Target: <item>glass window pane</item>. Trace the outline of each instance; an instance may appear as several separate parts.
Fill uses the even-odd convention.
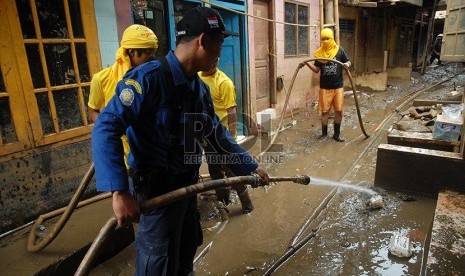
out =
[[[75,43],[77,61],[78,63],[79,73],[81,82],[89,82],[90,80],[90,76],[86,48],[86,44],[84,43],[77,43],[76,45]]]
[[[30,5],[30,1],[28,0],[16,0],[16,7],[18,12],[18,16],[20,21],[22,32],[23,38],[26,39],[32,38],[36,38],[32,15]]]
[[[290,25],[285,25],[285,55],[293,55],[297,54],[296,35],[297,37],[296,30],[296,26]],[[290,23],[296,23],[296,5],[294,4],[289,3],[285,3],[285,22]]]
[[[69,129],[79,127],[83,125],[80,113],[78,97],[76,88],[71,89],[53,91],[53,97],[56,109],[60,131]]]
[[[84,105],[87,107],[87,104],[89,100],[90,87],[82,87],[83,98],[84,100]],[[88,108],[85,108],[86,116],[86,118],[89,118],[88,109]]]
[[[296,13],[295,15],[296,9],[296,5],[294,4],[289,3],[285,3],[285,22],[290,23],[296,23]]]
[[[70,84],[75,83],[75,75],[70,48],[70,44],[48,44],[44,45],[44,49],[50,81],[51,86]]]
[[[25,46],[28,60],[30,73],[32,80],[34,88],[41,88],[45,87],[45,81],[43,73],[38,44],[26,44]]]
[[[299,41],[298,50],[298,54],[302,55],[304,54],[308,54],[308,28],[306,27],[299,27]]]
[[[73,35],[76,38],[84,38],[83,26],[82,25],[80,8],[78,0],[69,0],[68,2],[71,20],[72,23]]]
[[[296,30],[295,26],[291,26],[287,25],[285,27],[285,55],[296,55],[297,51],[296,43]]]
[[[37,105],[38,105],[42,129],[44,134],[51,134],[55,132],[51,115],[48,97],[47,93],[42,93],[40,94],[36,94]]]
[[[2,97],[4,98],[0,98],[0,125],[1,133],[3,144],[5,144],[17,141],[17,138],[14,125],[13,123],[11,114],[10,109],[8,97]]]
[[[308,27],[298,27],[298,54],[308,54]],[[299,6],[298,9],[298,23],[304,25],[308,25],[308,7],[303,6]]]
[[[64,9],[63,0],[36,0],[37,11],[42,38],[69,38]]]

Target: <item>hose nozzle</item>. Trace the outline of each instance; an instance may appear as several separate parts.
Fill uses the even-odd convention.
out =
[[[296,175],[294,180],[292,181],[295,183],[307,185],[309,184],[311,180],[310,176],[306,175]]]

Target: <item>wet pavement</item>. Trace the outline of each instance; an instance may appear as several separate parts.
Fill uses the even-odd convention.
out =
[[[376,151],[379,143],[387,143],[387,130],[398,118],[394,115],[385,120],[400,99],[462,69],[460,64],[446,64],[421,77],[413,75],[413,80],[388,79],[389,87],[387,91],[375,92],[360,89],[359,100],[365,128],[371,137],[365,138],[360,129],[352,96],[346,94],[342,133],[347,142],[338,143],[329,137],[323,140],[317,139],[320,133],[319,115],[314,105],[294,113],[294,118],[285,118],[285,130],[280,132],[273,148],[278,150],[270,154],[272,162],[262,164],[272,176],[290,176],[298,174],[309,174],[313,179],[308,186],[293,183],[281,182],[265,188],[248,189],[255,208],[252,213],[243,216],[238,198],[234,196],[232,205],[222,206],[216,201],[213,191],[199,195],[199,207],[201,211],[204,242],[197,252],[198,258],[195,264],[196,275],[262,275],[266,273],[276,275],[421,275],[425,271],[428,243],[436,205],[436,198],[402,194],[373,187],[376,167]],[[94,269],[91,275],[134,275],[134,255],[132,245],[119,255]],[[410,258],[395,257],[388,252],[390,238],[397,233],[410,237],[413,254]],[[424,99],[450,99],[455,96],[450,93],[453,82],[463,91],[465,76],[460,75],[433,90],[418,95]],[[344,187],[327,186],[328,182],[323,179],[371,189],[383,197],[382,209],[370,210],[366,204],[372,195],[366,192]],[[293,248],[303,240],[309,240],[273,271],[268,270],[289,248]],[[8,262],[0,259],[0,268],[8,267],[19,273],[9,275],[31,275],[12,268],[21,262]],[[251,152],[257,157],[266,141],[256,140]],[[74,222],[72,231],[77,233],[90,225]],[[101,211],[95,207],[86,208],[87,217],[94,216]],[[36,254],[42,257],[57,249],[53,247]],[[98,207],[111,212],[110,202]],[[6,256],[6,249],[10,245],[0,248],[0,255]],[[20,254],[19,246],[15,253],[30,258],[29,254]],[[291,125],[291,119],[297,120],[297,124]],[[328,132],[332,136],[332,124]],[[77,234],[74,239],[82,239]],[[92,228],[97,228],[94,221]],[[452,275],[445,271],[444,275]]]

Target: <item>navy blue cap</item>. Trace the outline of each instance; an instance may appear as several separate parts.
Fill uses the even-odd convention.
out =
[[[176,35],[177,37],[188,36],[197,36],[203,33],[210,33],[221,32],[226,37],[238,34],[226,30],[223,19],[217,11],[211,8],[205,7],[197,7],[186,12],[182,18],[177,25],[176,30],[177,30]]]

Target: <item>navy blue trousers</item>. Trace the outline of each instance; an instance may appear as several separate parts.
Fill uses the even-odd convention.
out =
[[[136,244],[136,276],[152,275],[163,276],[189,275],[193,270],[193,262],[197,248],[202,244],[203,238],[200,222],[200,215],[197,206],[197,195],[173,202],[154,210],[147,214],[142,214],[137,229]],[[153,187],[154,189],[145,190],[144,195],[139,194],[133,190],[138,201],[146,200],[183,186],[181,183],[193,183],[192,176],[186,177],[168,177],[157,174],[145,174],[143,185],[148,185]]]

